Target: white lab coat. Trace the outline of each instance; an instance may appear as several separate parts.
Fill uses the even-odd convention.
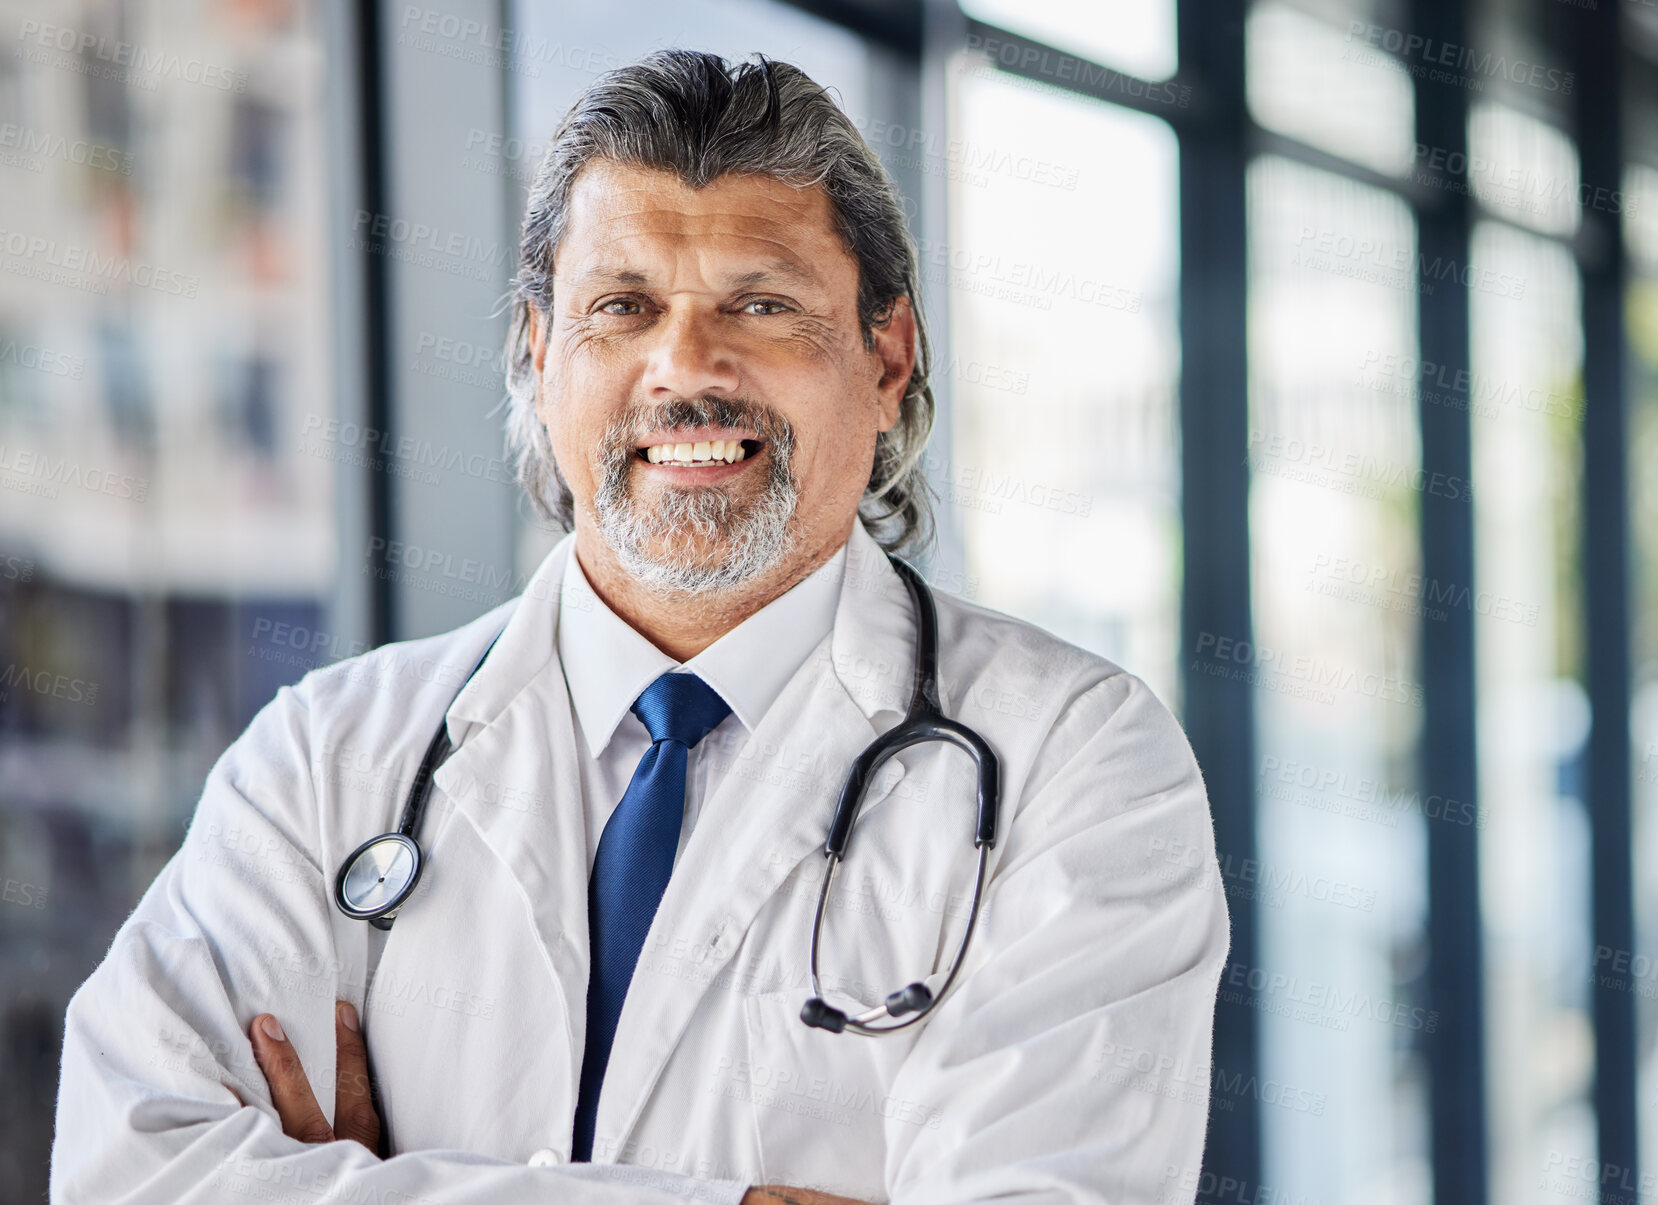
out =
[[[778,1182],[907,1205],[973,1201],[1164,1202],[1192,1199],[1206,1126],[1213,1002],[1227,947],[1227,915],[1201,776],[1178,724],[1138,678],[1031,626],[939,592],[940,689],[945,711],[979,730],[1000,756],[1004,800],[986,904],[962,978],[926,1023],[881,1040],[806,1029],[799,1020],[824,837],[847,764],[905,710],[913,667],[914,616],[903,584],[860,523],[855,524],[834,628],[794,677],[709,796],[665,892],[623,1009],[600,1100],[592,1165],[567,1164],[583,1043],[588,958],[587,885],[574,724],[554,639],[567,537],[514,601],[445,636],[397,644],[313,672],[268,704],[212,770],[187,836],[68,1006],[50,1197],[62,1202],[419,1201],[601,1205],[695,1199],[738,1202],[746,1185]],[[959,938],[974,867],[971,764],[961,753],[932,744],[905,754],[875,780],[838,879],[825,937],[825,983],[867,1007],[916,977],[937,985]],[[395,1157],[383,1162],[351,1141],[307,1146],[283,1135],[245,1032],[260,1011],[280,1017],[326,1114],[334,1109],[334,999],[358,1004]],[[456,751],[438,773],[420,838],[430,862],[388,937],[332,904],[336,868],[359,843],[395,826],[419,759],[444,711]],[[455,690],[497,631],[501,641],[452,707]],[[380,943],[384,950],[365,1002],[366,965]]]

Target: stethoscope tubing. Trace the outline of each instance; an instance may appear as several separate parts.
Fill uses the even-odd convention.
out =
[[[809,967],[814,996],[801,1011],[805,1023],[834,1032],[850,1031],[867,1036],[882,1036],[904,1030],[928,1017],[956,982],[979,918],[990,852],[996,843],[1000,797],[999,761],[993,749],[977,732],[943,714],[937,687],[937,614],[931,592],[918,571],[897,556],[887,555],[912,596],[917,636],[912,695],[903,721],[866,747],[852,762],[823,846],[827,864],[817,902],[810,944]],[[954,745],[972,757],[978,774],[974,842],[978,855],[972,899],[961,942],[936,994],[918,982],[889,996],[885,1004],[850,1016],[825,1003],[819,969],[822,934],[831,887],[840,863],[844,860],[871,776],[887,759],[915,745],[936,741]],[[341,865],[335,881],[335,902],[345,914],[387,931],[418,883],[426,860],[417,836],[436,772],[451,752],[446,711],[420,762],[396,830],[364,841]],[[373,876],[376,867],[372,854],[386,855],[390,844],[392,857],[405,850],[413,860],[408,879],[390,892],[388,901],[371,908],[353,904],[346,889],[354,868]],[[497,633],[462,683],[463,691],[501,636]],[[874,1025],[882,1016],[896,1019],[893,1025]]]
[[[890,553],[889,559],[911,594],[916,623],[916,656],[911,698],[903,720],[857,755],[842,791],[823,847],[827,863],[816,906],[809,955],[809,967],[814,996],[801,1011],[804,1023],[833,1032],[851,1031],[866,1036],[884,1036],[909,1028],[929,1016],[956,982],[979,917],[990,851],[996,843],[1000,797],[999,758],[977,731],[943,715],[937,682],[937,614],[931,592],[918,570]],[[918,982],[889,996],[883,1004],[851,1016],[827,1004],[821,984],[819,957],[831,886],[840,863],[844,860],[871,776],[888,758],[916,745],[934,741],[952,744],[971,756],[977,769],[977,806],[974,843],[979,852],[974,889],[962,940],[936,994]],[[872,1022],[884,1017],[896,1019],[893,1025],[875,1026]]]
[[[334,894],[336,904],[346,916],[364,920],[382,930],[389,931],[399,910],[416,888],[425,865],[425,853],[416,836],[423,817],[435,774],[452,750],[447,727],[447,714],[455,700],[451,699],[420,762],[396,830],[373,837],[364,842],[343,861],[336,876]],[[353,904],[348,891],[352,871],[362,865],[362,860],[378,847],[383,849],[388,843],[406,848],[412,860],[412,869],[408,877],[385,903],[369,908]],[[498,631],[463,681],[462,690],[480,668],[500,637]]]
[[[945,999],[959,975],[979,916],[982,894],[987,872],[987,862],[991,846],[987,843],[980,843],[974,889],[965,928],[955,956],[943,981],[925,1006],[908,1017],[891,1025],[877,1026],[871,1022],[893,1016],[891,996],[884,1004],[845,1018],[844,1028],[865,1036],[888,1036],[915,1025],[928,1018],[932,1010]],[[830,857],[819,894],[810,945],[809,966],[814,998],[820,1002],[824,999],[819,970],[819,949],[831,884],[842,858]]]

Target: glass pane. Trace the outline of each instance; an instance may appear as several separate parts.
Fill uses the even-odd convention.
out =
[[[321,658],[314,643],[339,567],[334,518],[336,465],[316,436],[335,415],[326,166],[330,121],[318,6],[305,2],[222,3],[91,5],[13,11],[13,51],[0,60],[0,269],[0,807],[0,874],[7,886],[0,918],[1,1078],[18,1106],[6,1110],[0,1176],[13,1199],[44,1199],[58,1044],[63,1008],[162,864],[178,847],[210,764],[276,690]]]
[[[949,289],[952,356],[935,366],[935,378],[953,402],[954,446],[934,448],[930,468],[965,540],[967,586],[979,602],[1030,621],[1116,661],[1146,679],[1172,707],[1178,700],[1179,516],[1176,380],[1179,353],[1176,310],[1178,270],[1176,142],[1169,128],[1157,119],[967,71],[955,72],[952,137],[1065,166],[1065,174],[1045,182],[999,174],[951,180],[950,244],[924,247],[924,290]]]
[[[1554,126],[1504,105],[1485,103],[1473,105],[1469,120],[1469,149],[1467,175],[1477,199],[1494,213],[1546,233],[1573,234],[1579,225],[1579,168],[1576,150],[1568,136]]]
[[[1250,8],[1246,29],[1246,80],[1249,111],[1262,126],[1384,173],[1403,175],[1410,169],[1415,155],[1413,98],[1410,79],[1399,59],[1364,35],[1364,30],[1381,28],[1356,19],[1343,29],[1282,3],[1257,3]]]
[[[1436,614],[1425,598],[1416,537],[1422,479],[1415,402],[1417,324],[1414,221],[1393,195],[1275,157],[1262,157],[1248,168],[1251,523],[1254,645],[1229,632],[1200,635],[1197,667],[1247,675],[1255,685],[1258,722],[1258,866],[1223,866],[1236,907],[1258,908],[1264,990],[1243,997],[1261,1018],[1261,1084],[1294,1085],[1262,1101],[1265,1195],[1273,1199],[1363,1203],[1428,1200],[1423,1042],[1437,1029],[1437,1013],[1422,996],[1425,965],[1425,826],[1469,819],[1415,780],[1422,697],[1417,661],[1417,625]]]
[[[1625,200],[1623,207],[1626,248],[1634,272],[1643,279],[1658,276],[1658,168],[1636,162],[1628,167],[1623,191]],[[1646,351],[1644,343],[1638,350]]]
[[[1472,421],[1475,504],[1478,772],[1487,820],[1481,831],[1480,865],[1486,977],[1488,1105],[1493,1201],[1558,1201],[1544,1173],[1546,1155],[1593,1160],[1596,1149],[1592,1106],[1593,1038],[1586,994],[1591,974],[1589,835],[1582,795],[1588,704],[1581,682],[1583,649],[1580,590],[1581,364],[1580,285],[1567,248],[1497,223],[1480,223],[1472,245],[1473,279],[1508,281],[1504,288],[1472,290]]]
[[[1037,40],[1147,80],[1162,80],[1174,75],[1177,68],[1176,7],[1174,0],[1049,0],[1037,6],[1019,0],[960,0],[962,10],[973,18]]]

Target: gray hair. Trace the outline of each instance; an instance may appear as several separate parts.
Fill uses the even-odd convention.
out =
[[[797,67],[756,54],[753,61],[733,65],[717,54],[669,48],[602,75],[578,98],[559,125],[531,184],[511,298],[512,312],[505,352],[508,399],[507,443],[517,460],[519,482],[543,517],[571,527],[574,503],[535,408],[536,378],[531,333],[531,310],[547,315],[553,302],[553,261],[567,229],[570,189],[580,170],[595,158],[672,172],[689,188],[703,188],[724,175],[761,174],[801,187],[824,187],[838,231],[858,265],[858,314],[865,350],[874,349],[873,328],[889,319],[897,298],[908,298],[916,320],[919,352],[894,428],[877,436],[872,472],[858,509],[880,545],[891,550],[923,549],[934,537],[930,487],[921,462],[936,410],[930,383],[931,353],[920,301],[917,247],[907,231],[900,193],[876,155],[829,94]]]

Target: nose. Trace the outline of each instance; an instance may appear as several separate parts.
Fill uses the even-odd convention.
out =
[[[697,397],[706,392],[733,393],[738,388],[739,376],[735,354],[718,329],[719,316],[700,313],[688,307],[672,313],[657,325],[641,384],[648,395],[660,399],[666,396]]]

